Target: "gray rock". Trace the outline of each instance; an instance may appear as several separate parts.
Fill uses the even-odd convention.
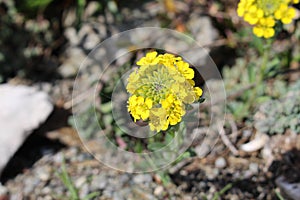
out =
[[[195,38],[200,44],[201,45],[206,45],[210,44],[218,37],[218,33],[216,29],[213,27],[211,19],[208,17],[199,17],[199,15],[197,14],[193,14],[190,19],[187,25],[192,34]]]
[[[285,179],[285,177],[281,176],[277,178],[275,182],[276,182],[276,184],[288,197],[289,198],[293,200],[299,200],[300,198],[300,182],[296,183],[289,183],[288,180]]]
[[[202,158],[203,157],[207,155],[210,151],[211,150],[209,145],[207,144],[204,144],[196,146],[195,151],[198,157]]]
[[[128,183],[129,179],[130,179],[129,175],[125,173],[126,174],[122,174],[119,178],[119,182],[122,184],[124,184]]]
[[[215,165],[216,167],[221,169],[226,167],[227,164],[225,159],[222,157],[218,157],[215,161]]]
[[[85,184],[83,184],[80,188],[79,195],[81,199],[85,199],[83,198],[85,197],[90,193],[89,186],[86,182]]]
[[[47,187],[42,188],[41,193],[44,194],[50,194],[52,191],[50,187],[46,186]]]
[[[84,60],[86,57],[86,56],[83,51],[79,48],[69,48],[65,56],[63,63],[58,69],[59,73],[65,78],[73,77],[76,75],[81,64]]]
[[[246,138],[250,137],[253,133],[251,130],[243,130],[242,133],[243,137]]]
[[[116,192],[113,194],[113,200],[126,200],[124,198],[120,193]]]
[[[24,184],[23,193],[26,195],[30,195],[35,189],[38,185],[39,185],[40,181],[38,178],[34,177],[30,177],[24,180]]]
[[[97,190],[101,189],[99,190],[105,189],[105,188],[107,185],[107,177],[105,175],[101,174],[97,176],[94,176],[91,182],[91,190]]]
[[[78,38],[76,29],[73,27],[69,27],[68,29],[67,27],[64,33],[65,37],[67,38],[70,43],[70,45],[75,46],[79,44],[79,38]]]
[[[34,129],[38,128],[40,124],[44,122],[52,111],[53,110],[53,106],[49,99],[48,95],[31,87],[25,86],[15,86],[7,84],[2,84],[4,85],[0,85],[0,111],[0,156],[0,174],[8,161],[17,150],[27,137]]]
[[[43,181],[47,181],[49,180],[51,176],[51,172],[52,170],[50,166],[44,166],[40,168],[39,168],[36,170],[36,174],[39,179]]]
[[[249,165],[249,169],[253,174],[257,174],[259,170],[259,165],[256,163],[250,163]]]
[[[77,188],[81,188],[86,182],[86,177],[84,176],[82,176],[78,178],[75,182],[75,187]]]
[[[4,195],[7,195],[8,191],[8,189],[0,183],[0,197]]]
[[[139,174],[135,176],[134,175],[133,181],[134,183],[139,184],[149,182],[153,181],[152,180],[152,176],[148,174]]]
[[[106,187],[108,188],[104,190],[102,194],[103,194],[104,197],[108,198],[112,198],[113,194],[113,190],[114,191],[112,187]]]
[[[83,47],[88,50],[91,50],[96,47],[96,44],[97,46],[100,42],[100,39],[98,35],[94,33],[91,33],[87,35],[84,42]]]

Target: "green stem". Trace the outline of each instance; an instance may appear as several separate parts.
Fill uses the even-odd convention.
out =
[[[260,68],[258,71],[258,78],[256,86],[252,89],[253,92],[250,97],[248,102],[246,105],[247,109],[251,109],[253,106],[256,99],[256,98],[260,96],[258,89],[258,88],[262,86],[263,82],[266,77],[266,74],[267,66],[270,55],[272,43],[273,40],[271,39],[267,39],[269,40],[265,41],[264,50],[262,57],[262,60]]]
[[[266,43],[264,47],[263,58],[260,70],[259,79],[259,83],[263,83],[261,82],[264,80],[266,73],[267,65],[270,55],[270,53],[272,41],[270,38]]]

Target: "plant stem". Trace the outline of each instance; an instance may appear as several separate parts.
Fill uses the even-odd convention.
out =
[[[258,78],[257,82],[256,87],[253,88],[253,92],[250,98],[248,106],[248,109],[254,105],[254,102],[257,97],[261,96],[262,95],[258,93],[261,92],[257,89],[263,85],[263,81],[264,81],[266,77],[266,73],[268,61],[270,56],[271,48],[272,44],[271,46],[273,40],[269,39],[266,42],[265,40],[264,51],[262,56],[262,60],[260,68],[258,71]]]
[[[270,38],[269,40],[267,40],[265,45],[264,47],[263,58],[260,70],[259,79],[259,83],[263,83],[262,82],[264,79],[266,74],[267,64],[269,59],[271,47],[272,41]]]

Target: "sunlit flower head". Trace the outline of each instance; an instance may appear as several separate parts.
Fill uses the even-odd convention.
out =
[[[154,51],[146,54],[146,56],[140,59],[137,63],[140,67],[132,72],[129,76],[126,88],[131,95],[128,100],[128,111],[135,120],[139,120],[148,121],[151,130],[159,132],[167,130],[171,126],[181,122],[183,116],[186,113],[185,106],[192,103],[197,102],[202,94],[201,88],[195,86],[193,79],[194,77],[194,70],[190,67],[188,63],[183,61],[181,57],[177,57],[172,54],[159,54]]]
[[[296,15],[296,11],[295,8],[291,7],[291,4],[299,3],[299,0],[240,0],[237,10],[237,14],[241,17],[243,17],[245,21],[252,25],[253,25],[253,32],[256,36],[260,37],[269,38],[275,35],[275,27],[278,21],[284,24],[288,24],[292,22]]]

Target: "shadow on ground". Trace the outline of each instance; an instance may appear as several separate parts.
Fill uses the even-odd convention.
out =
[[[70,111],[60,108],[56,107],[45,123],[42,125],[29,136],[24,143],[11,159],[3,171],[2,175],[0,179],[0,182],[4,183],[8,180],[13,178],[20,173],[24,173],[34,165],[37,160],[44,156],[48,154],[53,154],[67,146],[62,143],[57,139],[53,140],[46,137],[46,133],[60,128],[68,126],[68,118],[70,115]]]

